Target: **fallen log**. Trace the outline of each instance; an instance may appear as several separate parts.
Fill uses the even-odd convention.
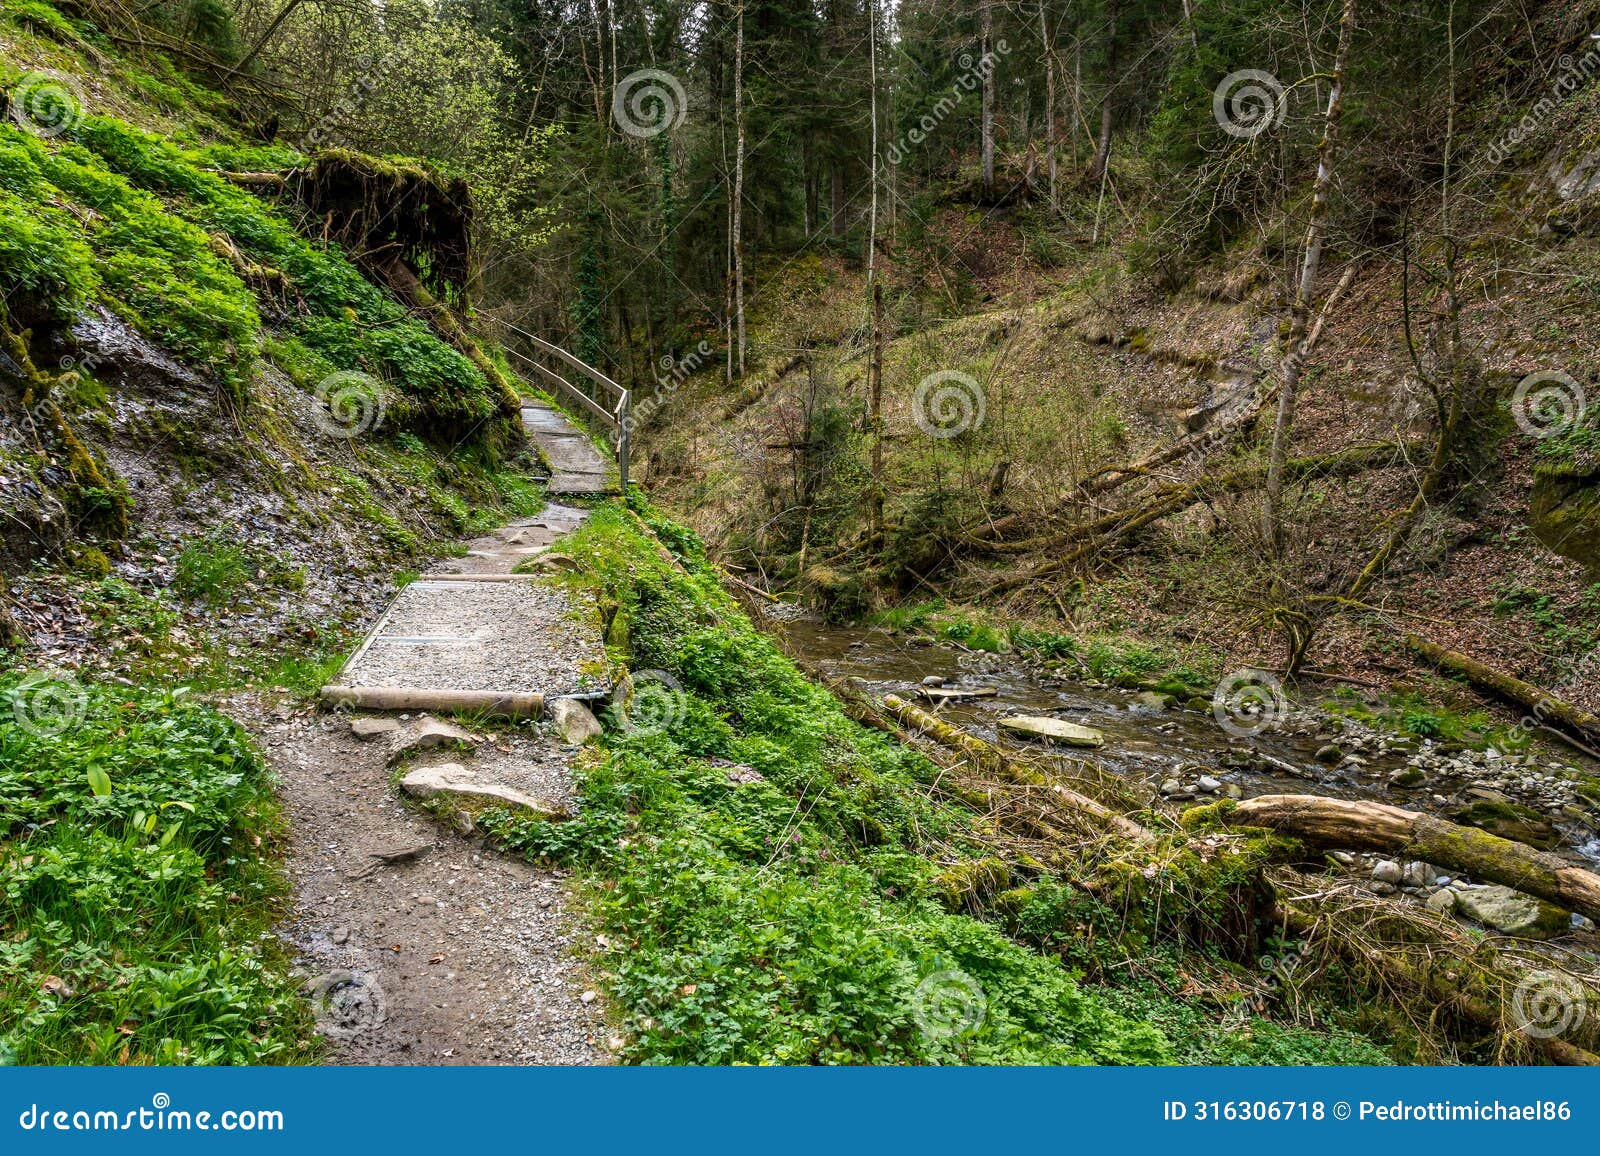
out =
[[[1448,868],[1480,880],[1498,883],[1600,921],[1600,876],[1574,866],[1554,854],[1474,828],[1386,804],[1303,795],[1265,795],[1233,804],[1221,803],[1192,812],[1194,823],[1211,816],[1227,826],[1263,827],[1287,835],[1315,848],[1379,852]]]
[[[321,688],[320,697],[328,707],[386,711],[419,710],[479,713],[508,719],[539,718],[543,715],[544,695],[536,693],[506,693],[394,687],[365,687],[331,684]]]
[[[894,695],[884,697],[884,707],[902,723],[946,746],[968,755],[979,765],[994,771],[1007,780],[1023,785],[1044,787],[1069,808],[1087,815],[1102,828],[1140,842],[1146,841],[1152,835],[1146,828],[1089,797],[1051,780],[1043,772],[1007,757],[991,744],[952,725]]]
[[[1554,723],[1593,747],[1600,748],[1600,717],[1564,700],[1541,688],[1479,662],[1463,654],[1445,648],[1414,635],[1406,635],[1407,647],[1443,671],[1462,676],[1473,684],[1529,711],[1534,725],[1549,727]],[[1588,746],[1579,747],[1592,754],[1596,752]]]
[[[1367,973],[1379,987],[1415,992],[1436,1010],[1446,1010],[1477,1029],[1513,1038],[1532,1053],[1542,1053],[1550,1063],[1566,1066],[1600,1066],[1600,1057],[1576,1043],[1516,1021],[1518,996],[1540,980],[1540,971],[1506,964],[1505,957],[1487,945],[1469,945],[1451,940],[1448,929],[1442,929],[1440,938],[1415,939],[1422,926],[1406,928],[1407,941],[1385,942],[1371,938],[1371,925],[1357,904],[1313,903],[1308,909],[1284,902],[1272,916],[1286,931],[1341,958],[1357,974]],[[1575,980],[1577,992],[1589,990],[1588,985]],[[1572,1028],[1581,1028],[1583,1017],[1578,1015]]]
[[[979,596],[984,602],[1037,580],[1068,569],[1136,531],[1220,493],[1243,491],[1263,483],[1268,475],[1266,466],[1255,466],[1158,490],[1145,505],[1103,517],[1092,524],[1093,538],[1032,569],[1014,573],[991,585]],[[1283,481],[1287,483],[1315,476],[1348,476],[1384,466],[1413,448],[1403,443],[1381,443],[1356,447],[1328,455],[1291,459],[1284,466]],[[1030,548],[1044,549],[1072,539],[1082,533],[1069,530],[1064,534],[1030,540]]]

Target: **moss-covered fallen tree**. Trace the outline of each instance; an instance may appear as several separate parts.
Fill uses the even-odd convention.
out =
[[[1227,827],[1266,828],[1290,836],[1311,848],[1378,852],[1448,868],[1478,880],[1501,884],[1600,921],[1600,877],[1551,853],[1479,829],[1382,803],[1300,795],[1266,795],[1235,803],[1226,801],[1192,812],[1198,818],[1213,818]]]

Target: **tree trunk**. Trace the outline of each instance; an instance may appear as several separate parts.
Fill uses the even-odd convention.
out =
[[[1234,804],[1215,804],[1217,816],[1226,825],[1268,828],[1289,835],[1314,848],[1376,852],[1437,865],[1482,880],[1501,884],[1594,919],[1600,919],[1600,876],[1573,866],[1554,854],[1471,827],[1381,803],[1299,795],[1265,795]]]
[[[735,326],[735,366],[737,375],[742,378],[745,372],[744,269],[742,255],[742,204],[744,184],[745,130],[743,88],[744,42],[744,7],[741,2],[737,13],[734,84],[736,138],[733,198],[732,239],[733,283]]]
[[[1052,213],[1058,210],[1057,177],[1055,55],[1053,41],[1048,28],[1044,0],[1039,1],[1040,32],[1046,73],[1045,120],[1045,137],[1047,150],[1048,180],[1048,199]]]
[[[1346,68],[1356,20],[1357,0],[1344,0],[1332,81],[1306,238],[1302,267],[1293,308],[1278,400],[1278,410],[1271,444],[1268,479],[1264,497],[1263,535],[1276,554],[1282,550],[1281,498],[1283,465],[1287,455],[1297,398],[1297,390],[1306,354],[1304,348],[1325,234],[1325,224],[1333,183]]]
[[[867,256],[867,277],[870,285],[874,279],[879,197],[878,175],[878,88],[877,65],[876,8],[873,2],[869,0],[867,7],[869,23],[870,99],[871,132],[870,143],[870,174],[871,186],[869,232]],[[875,300],[881,322],[881,295]]]
[[[883,436],[882,385],[884,350],[884,317],[882,283],[874,283],[872,289],[873,331],[873,351],[870,369],[870,385],[873,444],[871,467],[872,473],[872,491],[870,515],[871,538],[873,551],[881,550],[884,536]]]
[[[1414,635],[1408,635],[1405,640],[1408,647],[1444,672],[1461,675],[1476,685],[1531,712],[1531,722],[1547,728],[1554,723],[1596,748],[1600,748],[1600,717],[1525,681],[1487,666],[1461,653],[1449,650]]]
[[[1116,74],[1117,63],[1118,5],[1114,2],[1108,3],[1106,11],[1107,38],[1106,61],[1107,86],[1101,102],[1101,120],[1098,140],[1088,173],[1089,181],[1102,181],[1107,177],[1114,119],[1113,103],[1118,81]]]
[[[995,112],[995,69],[990,55],[993,50],[993,13],[991,0],[984,0],[982,8],[982,40],[980,62],[985,69],[981,99],[981,191],[985,202],[993,199],[995,192],[994,130]]]

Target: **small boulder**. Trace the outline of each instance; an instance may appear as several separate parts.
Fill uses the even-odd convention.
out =
[[[581,701],[571,698],[559,698],[549,704],[549,720],[559,736],[568,744],[580,745],[600,736],[602,732],[601,725],[589,708]]]
[[[1421,888],[1428,884],[1430,873],[1426,865],[1420,862],[1409,862],[1403,867],[1402,880],[1407,887]]]
[[[405,757],[426,751],[448,746],[459,749],[469,749],[480,741],[478,737],[463,729],[445,721],[423,716],[395,732],[391,740],[389,758],[391,764]]]
[[[1461,889],[1458,895],[1458,906],[1462,914],[1486,926],[1507,934],[1527,938],[1544,939],[1569,928],[1570,918],[1568,912],[1499,884]]]
[[[1142,691],[1136,697],[1136,702],[1142,707],[1156,711],[1165,711],[1171,709],[1176,705],[1177,701],[1173,695],[1160,692],[1148,691]]]
[[[350,720],[350,732],[357,739],[364,742],[371,742],[381,737],[393,734],[400,730],[400,725],[395,719],[383,717],[357,717]]]
[[[1197,780],[1197,784],[1200,790],[1206,793],[1216,793],[1222,786],[1222,782],[1214,777],[1203,775]]]
[[[943,676],[937,675],[930,675],[924,677],[921,681],[921,685],[925,687],[941,687],[945,685],[947,680]]]
[[[1429,896],[1425,902],[1426,909],[1441,914],[1450,914],[1454,912],[1457,906],[1458,898],[1456,892],[1448,888],[1443,888]]]
[[[1344,753],[1337,745],[1327,744],[1318,748],[1314,755],[1315,761],[1330,766],[1336,766],[1344,759]]]
[[[401,782],[402,791],[423,799],[445,795],[470,807],[503,806],[546,820],[562,820],[571,816],[558,804],[500,784],[481,780],[460,764],[447,764],[415,769],[407,773]]]
[[[1399,863],[1389,860],[1382,860],[1375,864],[1372,870],[1371,877],[1374,881],[1392,885],[1398,885],[1403,877],[1403,872]]]

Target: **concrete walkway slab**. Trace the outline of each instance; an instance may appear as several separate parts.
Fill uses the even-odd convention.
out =
[[[572,424],[562,413],[543,403],[526,401],[521,409],[524,428],[550,462],[553,473],[548,484],[548,492],[558,495],[614,494],[619,490],[616,467],[594,445],[588,436]]]
[[[576,608],[564,591],[537,581],[431,581],[424,577],[406,586],[338,677],[338,685],[357,688],[413,688],[419,690],[481,692],[510,696],[542,693],[547,698],[600,693],[609,689],[598,620]]]

